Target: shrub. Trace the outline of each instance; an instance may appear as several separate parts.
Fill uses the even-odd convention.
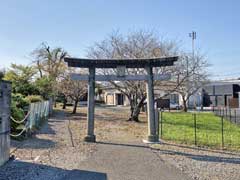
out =
[[[20,121],[25,117],[25,116],[24,112],[22,108],[18,108],[16,105],[16,102],[14,101],[12,101],[11,108],[11,115],[15,120]],[[24,124],[23,123],[21,124],[16,123],[13,121],[11,121],[11,132],[17,133],[24,128]]]
[[[24,117],[24,113],[23,109],[16,106],[16,102],[13,101],[11,107],[11,116],[15,119],[19,121],[21,121]]]
[[[21,94],[17,93],[18,94],[12,94],[12,103],[15,103],[15,106],[18,108],[24,109],[25,107],[29,106],[30,102],[28,99],[24,98],[25,97]]]
[[[43,98],[41,96],[35,95],[29,95],[31,96],[26,96],[25,99],[29,101],[31,103],[39,102],[43,101]]]

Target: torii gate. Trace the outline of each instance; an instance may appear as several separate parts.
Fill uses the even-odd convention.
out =
[[[154,95],[153,80],[166,80],[170,78],[170,74],[160,75],[154,75],[152,69],[154,67],[170,66],[174,65],[174,63],[179,58],[176,56],[173,57],[148,58],[146,59],[93,59],[71,58],[68,57],[64,59],[68,64],[69,67],[73,67],[88,68],[89,70],[89,75],[72,74],[72,79],[75,80],[88,81],[88,101],[87,124],[87,135],[84,140],[88,142],[96,142],[96,137],[94,134],[94,119],[95,99],[94,101],[95,93],[95,81],[109,81],[144,80],[146,81],[147,97],[148,126],[148,133],[147,142],[158,142],[159,138],[156,131],[155,117],[154,108]],[[95,76],[95,68],[117,68],[119,74],[115,75],[99,75]],[[147,71],[147,75],[125,75],[125,68],[143,68]]]

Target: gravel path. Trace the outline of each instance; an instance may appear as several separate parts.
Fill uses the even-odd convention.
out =
[[[166,142],[160,145],[154,145],[155,152],[166,162],[176,167],[193,178],[197,180],[240,180],[240,153],[221,151],[199,148],[180,145]]]
[[[182,179],[187,179],[187,177],[174,167],[166,165],[149,147],[143,146],[141,142],[146,123],[131,123],[125,121],[126,115],[117,109],[112,108],[108,109],[100,108],[96,108],[96,132],[98,143],[84,143],[82,140],[85,134],[86,124],[86,107],[79,114],[73,115],[59,111],[55,113],[55,117],[51,118],[33,138],[20,142],[12,141],[12,153],[17,159],[8,163],[0,169],[0,179],[18,180],[22,180],[26,179],[30,180],[37,179],[42,180],[47,179],[51,180],[76,179],[94,179],[135,180],[133,179],[142,180],[169,179],[173,180]],[[119,144],[120,141],[124,144]]]
[[[78,169],[79,162],[89,157],[96,147],[94,144],[88,144],[80,141],[79,132],[76,128],[69,129],[68,127],[82,124],[84,122],[80,120],[76,121],[73,120],[69,121],[65,116],[64,112],[57,111],[54,116],[47,122],[35,136],[22,142],[12,141],[11,143],[12,149],[11,147],[12,155],[14,155],[17,160],[11,161],[4,166],[0,170],[0,180],[46,180],[44,179],[53,180],[57,180],[65,176],[70,173],[74,169]]]
[[[181,179],[218,180],[236,180],[240,179],[240,155],[235,153],[219,152],[191,147],[186,147],[165,142],[165,143],[148,147],[141,142],[146,135],[147,126],[145,113],[140,115],[141,123],[126,122],[128,109],[124,108],[108,107],[109,108],[97,107],[96,110],[95,132],[98,143],[84,143],[82,140],[85,135],[86,125],[86,108],[81,107],[78,114],[74,115],[67,112],[56,111],[55,116],[48,121],[34,137],[21,142],[12,141],[12,153],[18,160],[11,161],[4,166],[0,168],[0,180],[22,180],[27,179],[31,180],[35,179],[40,180],[47,179],[51,180],[80,179],[94,179],[103,180],[110,179],[132,180],[136,179],[141,180]]]

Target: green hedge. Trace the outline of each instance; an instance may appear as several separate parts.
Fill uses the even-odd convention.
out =
[[[29,101],[31,103],[39,102],[43,101],[43,98],[41,96],[35,95],[29,95],[31,96],[26,96],[25,99]]]

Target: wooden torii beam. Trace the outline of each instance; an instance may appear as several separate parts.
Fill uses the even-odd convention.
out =
[[[159,138],[156,131],[157,129],[155,122],[154,103],[153,80],[165,80],[170,78],[170,74],[157,75],[153,75],[153,71],[152,68],[155,67],[171,66],[175,64],[174,63],[179,58],[176,56],[173,57],[161,57],[157,58],[135,59],[95,59],[73,58],[69,57],[65,58],[65,62],[67,62],[69,67],[73,67],[88,68],[89,70],[89,75],[72,74],[72,79],[77,80],[88,81],[88,98],[87,129],[87,136],[85,137],[85,141],[90,142],[96,142],[96,137],[94,133],[94,111],[95,103],[94,99],[95,87],[95,81],[111,81],[142,80],[146,80],[147,98],[148,120],[148,133],[147,142],[158,142]],[[120,70],[120,74],[116,75],[99,75],[95,76],[95,68],[116,68]],[[148,74],[145,75],[125,75],[123,71],[124,68],[144,68]]]

